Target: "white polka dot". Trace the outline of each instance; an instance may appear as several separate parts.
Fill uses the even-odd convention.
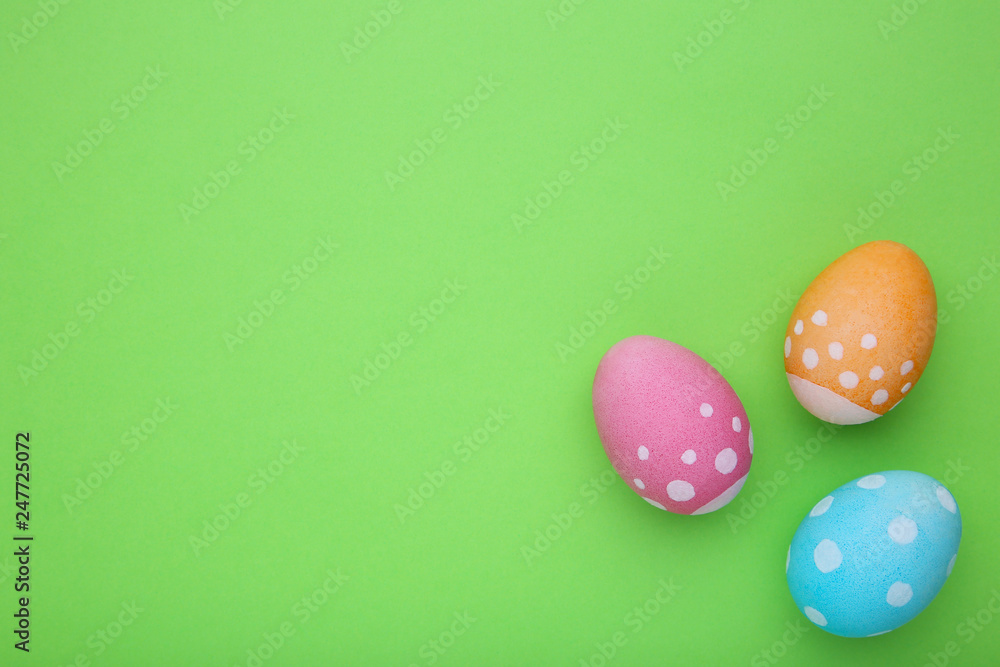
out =
[[[737,417],[733,417],[732,423],[732,427],[735,432],[741,432],[742,428],[741,420]]]
[[[789,546],[786,558],[786,574],[788,570],[790,563],[790,552],[791,546]]]
[[[839,381],[842,386],[849,389],[855,388],[859,382],[858,376],[854,372],[846,371],[839,375]]]
[[[948,564],[946,572],[946,577],[949,577],[954,567],[957,558],[957,554],[953,555]],[[786,570],[787,572],[787,565]]]
[[[887,593],[886,600],[889,604],[895,607],[902,607],[912,599],[913,593],[911,586],[905,583],[897,581],[891,585]]]
[[[951,513],[956,513],[957,505],[953,497],[947,489],[942,486],[938,486],[935,491],[937,497],[942,506]]]
[[[794,325],[794,329],[793,329],[795,334],[800,335],[803,331],[803,321],[801,320],[797,320],[796,324]]]
[[[786,337],[784,348],[784,355],[786,359],[790,356],[792,344],[790,337]]]
[[[676,480],[671,482],[667,486],[667,491],[668,495],[672,500],[680,502],[687,501],[694,497],[695,493],[692,485],[685,481]]]
[[[803,611],[810,621],[817,625],[822,627],[827,625],[827,621],[824,615],[812,607],[806,606]]]
[[[901,365],[900,370],[900,375],[905,375],[913,369],[914,363],[912,360],[908,360]]]
[[[873,474],[864,477],[858,480],[857,485],[858,487],[871,490],[879,488],[885,484],[886,480],[884,476],[877,474]]]
[[[908,517],[902,516],[898,516],[888,523],[888,533],[890,537],[896,544],[903,545],[909,544],[916,538],[918,531],[916,523]]]
[[[837,360],[841,360],[843,356],[844,349],[842,344],[838,342],[831,342],[828,346],[828,352],[831,358]]]
[[[869,377],[872,380],[877,381],[881,379],[884,375],[884,371],[881,366],[876,365],[870,370]]]
[[[901,387],[901,393],[906,393],[912,387],[912,383],[908,382]]]
[[[653,506],[657,508],[662,510],[666,510],[666,508],[661,504],[649,498],[643,497],[643,501],[644,500]]]
[[[809,517],[816,517],[825,513],[832,504],[834,500],[834,496],[827,496],[816,504],[813,509],[809,513]]]
[[[871,399],[871,403],[875,405],[881,405],[888,400],[888,392],[883,389],[879,389],[873,394]]]
[[[754,448],[754,441],[752,431],[752,427],[749,432],[749,449],[751,454],[753,454]]]
[[[635,485],[638,489],[642,490],[646,487],[645,486],[644,482],[640,479],[638,478],[633,479]]]
[[[715,467],[717,471],[723,474],[728,474],[736,467],[738,458],[735,451],[730,448],[727,448],[719,452],[715,460]]]
[[[828,539],[823,539],[817,546],[814,551],[814,561],[818,569],[824,573],[828,573],[838,568],[842,562],[842,555],[836,543]]]
[[[807,369],[814,369],[818,364],[819,359],[817,352],[811,348],[807,348],[803,353],[802,360]]]
[[[875,336],[871,333],[867,333],[862,336],[861,341],[861,347],[865,349],[871,349],[875,348],[877,344],[877,340]]]
[[[828,317],[826,313],[821,310],[817,310],[813,315],[810,320],[815,324],[819,326],[826,326],[828,322]]]
[[[704,417],[711,417],[714,411],[712,406],[707,403],[703,403],[700,407],[700,414]]]
[[[649,450],[644,446],[640,446],[637,451],[637,455],[640,460],[647,460],[649,456]]]
[[[696,451],[689,449],[684,452],[681,457],[682,462],[688,465],[694,464],[697,459]]]

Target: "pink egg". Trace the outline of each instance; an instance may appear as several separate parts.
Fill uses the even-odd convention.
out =
[[[617,343],[605,354],[598,366],[593,387],[593,404],[597,429],[606,453],[616,471],[634,491],[653,506],[680,514],[704,514],[722,508],[737,495],[745,483],[752,460],[753,438],[749,421],[740,399],[730,385],[709,363],[693,352],[675,343],[651,336],[633,336]]]

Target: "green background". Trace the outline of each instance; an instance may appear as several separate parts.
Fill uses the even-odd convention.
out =
[[[774,664],[922,664],[954,641],[952,664],[986,665],[1000,653],[1000,618],[970,635],[959,628],[1000,590],[996,434],[1000,280],[991,264],[1000,250],[998,4],[911,1],[893,25],[893,2],[585,2],[560,15],[558,2],[431,3],[400,0],[390,22],[356,52],[344,49],[386,4],[244,1],[223,11],[209,0],[151,4],[10,0],[0,11],[1,259],[3,287],[2,488],[13,489],[14,433],[31,431],[32,637],[30,657],[12,649],[13,558],[1,555],[2,664],[243,665],[283,624],[295,630],[263,664],[601,664],[598,645],[625,636],[609,664]],[[783,568],[786,548],[802,516],[828,491],[853,478],[884,469],[914,469],[945,480],[962,508],[965,537],[953,576],[927,611],[899,631],[869,640],[840,639],[809,626],[788,595]],[[906,243],[923,257],[936,283],[943,320],[924,381],[891,416],[833,435],[797,404],[784,379],[781,351],[788,314],[769,310],[782,294],[797,298],[816,274],[848,249],[882,237]],[[598,359],[614,342],[632,334],[654,334],[688,346],[719,366],[746,405],[757,450],[746,489],[729,507],[705,517],[675,516],[652,509],[611,474],[594,427],[589,391]],[[778,147],[744,184],[723,196],[718,185],[771,138]],[[898,180],[903,189],[876,221],[858,227],[858,213]],[[787,477],[744,524],[734,522],[741,505],[782,471]],[[510,415],[477,451],[459,444],[487,422],[491,409]],[[435,150],[399,183],[385,175],[428,140]],[[599,156],[584,157],[610,121],[620,126]],[[439,480],[412,514],[399,512],[428,479]],[[651,247],[671,256],[660,269],[643,273]],[[133,603],[142,611],[119,635],[115,620]],[[566,184],[553,202],[538,196],[565,171]],[[457,613],[476,620],[458,637],[448,636]],[[959,138],[935,157],[934,139],[948,129]],[[795,453],[819,436],[828,441],[807,461]],[[818,109],[802,110],[814,88],[831,93]],[[668,603],[652,603],[663,580],[678,589]],[[574,502],[580,507],[568,528],[550,527]],[[250,501],[231,522],[222,512],[241,495]],[[810,629],[793,645],[782,634],[799,621]],[[366,386],[359,382],[368,362],[387,366]],[[613,307],[601,326],[582,326],[610,300]],[[87,156],[67,171],[67,152],[82,143]],[[524,226],[527,197],[547,206]],[[13,502],[7,501],[3,536],[13,537]],[[129,283],[115,294],[105,291],[119,270]],[[377,356],[403,333],[396,359]],[[558,536],[534,555],[539,530]],[[637,629],[633,608],[657,609]],[[158,423],[157,399],[177,406]],[[197,191],[215,196],[192,215]],[[450,280],[460,295],[438,303]],[[279,461],[286,440],[302,450]],[[466,115],[452,111],[478,91]],[[925,171],[911,161],[930,149]],[[295,267],[315,269],[296,285]],[[77,333],[54,348],[68,324]],[[138,447],[126,434],[146,428]],[[259,151],[244,141],[274,139]],[[316,239],[338,245],[327,257]],[[308,596],[324,603],[302,614]]]

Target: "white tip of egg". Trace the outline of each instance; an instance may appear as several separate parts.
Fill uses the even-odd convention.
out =
[[[851,425],[869,422],[879,417],[877,413],[870,411],[827,389],[795,375],[786,373],[791,389],[800,403],[813,415],[827,422],[842,425]]]
[[[723,507],[733,500],[743,487],[747,479],[749,472],[718,496],[693,512],[692,515],[699,515],[709,513],[717,510]]]

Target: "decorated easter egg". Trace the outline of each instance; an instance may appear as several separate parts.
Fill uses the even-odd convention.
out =
[[[616,471],[635,492],[654,507],[680,514],[703,514],[722,508],[735,497],[746,481],[753,453],[753,435],[744,407],[732,387],[710,364],[693,352],[675,343],[651,336],[633,336],[612,346],[599,363],[593,386],[593,406],[598,433],[607,455]]]
[[[793,538],[786,559],[787,582],[795,603],[812,623],[833,634],[848,637],[868,637],[892,631],[916,617],[938,594],[955,565],[962,530],[961,517],[955,498],[940,482],[919,472],[888,471],[869,475],[845,484],[819,500],[800,524]]]
[[[932,350],[936,330],[937,301],[930,273],[918,255],[904,245],[890,241],[874,241],[856,248],[837,259],[813,280],[799,300],[791,316],[783,343],[787,379],[798,401],[817,418],[836,424],[858,424],[874,420],[895,407],[913,388],[924,371]]]

